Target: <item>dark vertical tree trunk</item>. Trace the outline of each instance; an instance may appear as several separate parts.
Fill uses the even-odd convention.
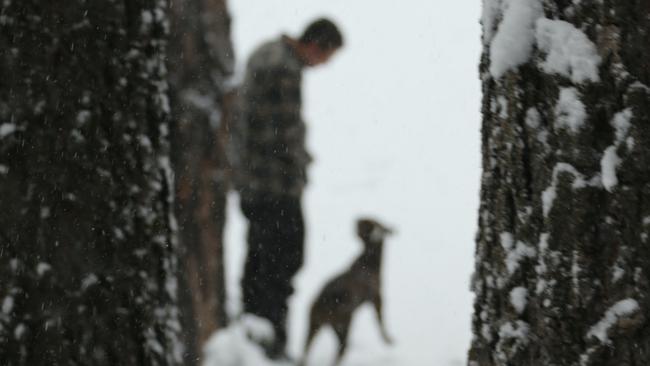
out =
[[[483,168],[481,200],[473,290],[476,294],[473,322],[473,336],[468,365],[650,365],[650,329],[646,319],[650,306],[650,87],[650,2],[643,0],[616,1],[484,0],[483,32],[484,50],[481,66],[484,93],[482,139]]]
[[[230,37],[230,17],[224,0],[172,0],[173,35],[169,55],[169,62],[172,79],[172,102],[174,118],[173,139],[173,162],[177,185],[177,211],[183,255],[182,267],[183,287],[182,298],[185,304],[184,322],[188,347],[187,363],[194,363],[204,343],[212,333],[226,324],[223,249],[223,235],[228,175],[225,153],[226,124],[225,101],[226,78],[233,72],[233,55]]]
[[[99,1],[56,1],[8,0],[0,3],[0,364],[11,365],[178,365],[182,354],[176,295],[176,270],[177,265],[171,172],[168,156],[168,106],[164,64],[167,4],[165,0]]]

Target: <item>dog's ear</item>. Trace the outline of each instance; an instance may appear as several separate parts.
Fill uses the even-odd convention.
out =
[[[369,240],[371,236],[373,229],[374,225],[374,221],[369,219],[362,218],[362,219],[357,220],[357,235],[365,242]]]
[[[378,224],[381,228],[383,232],[383,235],[386,236],[393,235],[395,232],[393,228],[387,227],[383,225],[379,224]]]

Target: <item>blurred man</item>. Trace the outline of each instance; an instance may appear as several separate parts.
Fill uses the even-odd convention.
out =
[[[301,82],[303,69],[326,63],[343,44],[342,36],[335,24],[326,19],[319,19],[310,24],[299,39],[283,36],[260,46],[251,56],[248,63],[240,101],[242,110],[239,155],[236,171],[236,185],[240,194],[242,211],[248,220],[248,251],[242,283],[244,312],[268,319],[274,327],[275,337],[273,344],[266,345],[267,354],[272,358],[286,358],[288,298],[293,292],[292,279],[302,265],[304,252],[304,227],[301,198],[307,179],[305,170],[312,159],[305,146],[305,125],[301,115],[302,103]]]

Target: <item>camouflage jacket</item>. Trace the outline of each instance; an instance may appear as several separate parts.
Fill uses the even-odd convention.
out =
[[[306,183],[306,168],[312,159],[305,146],[305,126],[301,114],[301,86],[303,65],[295,54],[286,37],[261,45],[251,56],[248,63],[239,101],[240,114],[237,123],[239,129],[238,162],[235,166],[235,184],[242,195],[262,193],[266,194],[300,196]]]

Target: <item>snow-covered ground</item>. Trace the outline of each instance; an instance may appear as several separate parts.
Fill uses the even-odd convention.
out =
[[[290,353],[300,355],[305,334],[308,307],[323,283],[348,266],[360,249],[360,243],[353,233],[354,220],[361,215],[370,215],[395,228],[398,233],[387,240],[383,278],[387,325],[396,343],[391,347],[381,342],[373,311],[368,307],[361,309],[353,321],[349,350],[342,365],[448,366],[464,364],[470,339],[471,294],[468,289],[473,263],[474,234],[476,230],[480,166],[480,88],[477,69],[481,43],[479,27],[480,2],[473,0],[439,2],[428,0],[264,0],[237,0],[228,2],[233,16],[234,38],[238,58],[241,63],[257,44],[282,32],[295,35],[311,20],[320,15],[330,16],[341,26],[346,38],[346,46],[329,64],[307,72],[304,88],[304,113],[309,129],[309,147],[316,159],[310,171],[310,183],[304,202],[308,230],[306,264],[296,279],[297,291],[291,302]],[[232,313],[238,312],[239,280],[245,251],[243,222],[235,196],[229,202],[226,240],[229,305]],[[244,343],[243,328],[236,324],[222,335],[217,346],[225,347],[238,365],[263,366],[264,362],[256,350]],[[309,358],[309,366],[331,365],[337,342],[330,330],[319,333]],[[229,366],[223,359],[205,366]]]

